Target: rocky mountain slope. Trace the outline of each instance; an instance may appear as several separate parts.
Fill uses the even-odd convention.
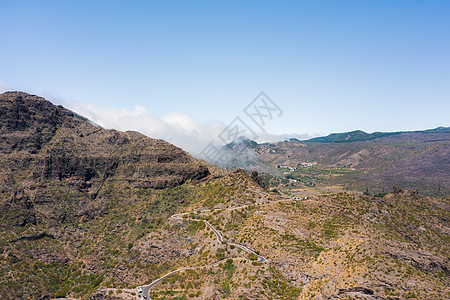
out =
[[[409,189],[419,189],[423,194],[444,196],[450,192],[450,130],[446,128],[438,128],[433,130],[410,132],[378,133],[369,134],[359,131],[331,135],[324,137],[303,141],[295,139],[276,143],[256,144],[249,142],[233,145],[240,162],[245,161],[242,167],[270,172],[276,171],[277,166],[284,166],[299,169],[288,178],[302,180],[305,176],[310,178],[307,182],[317,184],[324,183],[330,185],[338,184],[354,190],[377,192],[389,192],[394,184]],[[302,163],[318,163],[306,168]],[[248,154],[251,149],[251,155]]]
[[[154,140],[136,132],[121,132],[99,128],[64,108],[55,106],[42,98],[16,92],[1,94],[0,99],[0,156],[2,166],[0,176],[3,180],[2,196],[8,200],[2,202],[2,208],[15,211],[17,215],[7,214],[3,217],[11,219],[5,224],[15,223],[24,224],[31,222],[59,220],[74,216],[84,216],[91,219],[96,214],[101,214],[104,209],[101,204],[105,191],[105,184],[113,184],[127,188],[139,187],[162,188],[177,186],[190,179],[201,179],[209,174],[208,168],[180,149],[162,140]],[[55,205],[68,205],[69,200],[74,209],[63,214],[59,209],[55,210]]]
[[[359,193],[318,193],[304,200],[294,200],[266,191],[264,182],[257,173],[248,174],[242,170],[226,172],[193,158],[182,150],[161,140],[155,140],[134,132],[121,132],[99,128],[80,117],[39,97],[15,92],[0,95],[0,213],[0,299],[44,299],[69,297],[79,299],[136,299],[138,285],[147,285],[171,271],[187,268],[168,277],[149,291],[152,299],[403,299],[444,299],[450,297],[450,236],[449,199],[425,197],[417,193],[396,188],[392,193],[376,197]],[[264,262],[235,245],[242,245],[268,259]],[[214,227],[227,243],[219,242],[217,236],[205,222]]]
[[[19,92],[10,92],[0,95],[0,197],[0,229],[8,234],[2,234],[3,243],[12,239],[18,242],[28,240],[53,239],[57,234],[70,239],[65,233],[43,235],[42,232],[53,229],[58,230],[78,222],[88,222],[109,213],[111,203],[115,200],[112,196],[114,190],[133,191],[139,189],[164,189],[178,186],[187,181],[193,181],[205,178],[210,172],[206,164],[196,160],[182,150],[162,140],[155,140],[136,132],[119,132],[115,130],[106,130],[93,125],[83,118],[60,106],[56,106],[42,98]],[[45,262],[62,261],[70,260],[75,254],[73,249],[62,251],[41,252],[30,248],[30,255]],[[123,202],[133,202],[131,198]],[[29,229],[32,233],[24,234]]]
[[[449,282],[450,277],[448,199],[438,199],[425,198],[408,191],[397,190],[382,198],[346,193],[313,196],[306,200],[296,201],[285,199],[272,200],[263,198],[251,205],[238,210],[233,202],[215,213],[193,211],[192,218],[183,220],[172,220],[165,229],[145,240],[141,249],[147,248],[154,258],[168,251],[159,245],[175,235],[181,238],[170,240],[170,249],[186,245],[192,252],[180,262],[180,266],[194,266],[212,262],[225,257],[238,258],[244,254],[238,249],[217,242],[208,228],[196,221],[206,219],[220,230],[225,239],[247,245],[268,259],[265,263],[236,260],[208,269],[198,269],[178,274],[153,289],[152,299],[163,299],[170,294],[175,299],[185,291],[196,299],[219,299],[225,297],[236,299],[443,299],[450,297]]]

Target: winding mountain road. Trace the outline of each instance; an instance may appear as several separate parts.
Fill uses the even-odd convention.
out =
[[[223,238],[221,234],[207,221],[205,219],[204,222],[214,233],[217,237],[217,239],[219,242],[223,242]]]
[[[224,242],[229,245],[232,246],[234,246],[243,250],[258,257],[258,262],[266,262],[267,260],[266,258],[260,255],[243,245],[235,243],[229,242],[225,242],[220,232],[217,231],[208,221],[204,220],[205,224],[215,233],[219,242]]]
[[[230,258],[226,258],[219,261],[208,265],[200,266],[189,267],[185,267],[172,271],[157,279],[149,284],[142,287],[142,299],[149,299],[149,293],[150,289],[160,283],[166,278],[170,276],[175,273],[187,270],[199,269],[203,268],[207,268],[215,266],[225,262]],[[240,244],[229,242],[224,241],[221,233],[216,229],[207,221],[203,219],[203,221],[212,231],[217,237],[217,241],[221,243],[225,243],[228,245],[236,247],[242,250],[258,257],[257,262],[263,263],[268,261],[266,258],[258,254],[252,250],[245,246]],[[181,219],[183,215],[188,215],[192,212],[186,213],[181,213],[173,215],[170,218]],[[249,259],[241,257],[236,258],[232,258],[230,259],[237,260],[243,260],[250,261]],[[235,207],[233,208],[229,208],[229,210],[233,210],[238,209]],[[243,208],[248,206],[242,206],[237,208]]]

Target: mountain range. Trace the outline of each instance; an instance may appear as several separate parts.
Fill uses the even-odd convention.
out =
[[[320,137],[307,140],[290,139],[282,142],[258,144],[244,138],[238,139],[235,143],[227,145],[226,149],[231,150],[235,159],[231,167],[242,167],[248,169],[262,171],[280,176],[279,166],[286,166],[280,169],[296,168],[295,172],[284,177],[297,180],[306,176],[310,184],[338,185],[351,190],[369,191],[373,193],[388,192],[396,185],[408,189],[419,189],[423,194],[440,196],[447,195],[450,191],[450,130],[447,126],[434,129],[419,131],[386,133],[378,132],[369,134],[359,130],[350,132],[331,134],[325,137]],[[314,162],[314,166],[309,168],[303,168],[307,162]]]
[[[196,159],[181,149],[162,140],[153,139],[136,132],[122,132],[100,128],[85,118],[40,97],[21,92],[8,92],[0,95],[0,299],[136,299],[142,295],[154,299],[442,299],[450,297],[450,228],[448,188],[448,129],[392,134],[370,135],[358,132],[307,141],[292,140],[262,145],[247,140],[243,149],[251,149],[257,159],[245,160],[247,169],[225,170]],[[268,173],[250,171],[257,168]],[[431,183],[438,179],[439,188]],[[238,144],[227,147],[233,151]]]

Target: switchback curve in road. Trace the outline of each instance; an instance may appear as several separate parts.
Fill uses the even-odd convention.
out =
[[[143,286],[143,290],[142,295],[144,299],[148,299],[149,290],[160,283],[166,278],[175,273],[187,270],[206,268],[212,267],[224,262],[230,258],[226,258],[220,261],[207,265],[203,266],[185,267],[172,271],[157,279],[147,285]],[[218,241],[221,243],[223,242],[231,246],[234,246],[242,250],[254,255],[258,257],[257,261],[263,263],[268,261],[266,258],[258,254],[252,250],[243,245],[235,243],[228,242],[224,242],[222,234],[218,231],[207,221],[203,219],[203,221],[213,232],[216,236]],[[183,215],[186,215],[190,213],[186,213],[174,214],[171,218],[179,218]],[[238,259],[250,261],[245,258],[231,258],[232,260]]]

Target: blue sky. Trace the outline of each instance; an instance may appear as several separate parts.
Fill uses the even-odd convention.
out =
[[[163,123],[170,119],[181,126],[191,123],[201,128],[215,124],[231,122],[260,91],[266,92],[284,111],[283,115],[268,124],[267,131],[274,134],[292,133],[316,135],[360,129],[370,132],[424,129],[449,125],[450,97],[450,1],[181,1],[2,1],[0,5],[0,84],[3,90],[21,90],[44,96],[55,103],[61,103],[86,114],[107,127],[115,126],[119,129],[136,129],[152,127],[154,123],[133,125],[130,119],[120,119],[121,115],[133,116],[140,111]],[[150,135],[165,137],[155,130],[146,131]]]

